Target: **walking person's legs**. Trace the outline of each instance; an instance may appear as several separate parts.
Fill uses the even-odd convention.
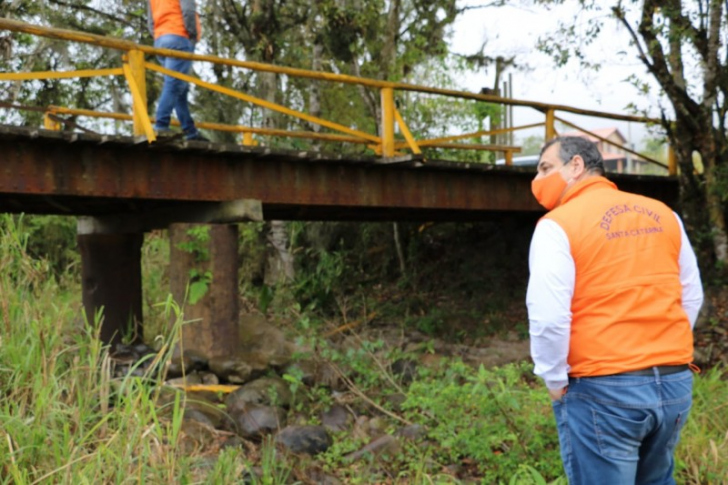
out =
[[[155,129],[159,131],[164,131],[169,129],[172,111],[174,110],[184,132],[188,138],[195,137],[198,133],[190,113],[187,99],[189,88],[188,83],[179,79],[165,75],[162,91],[158,103],[156,114]],[[171,34],[161,36],[155,40],[155,47],[177,50],[187,52],[193,52],[193,45],[187,38]],[[190,60],[171,57],[159,57],[160,64],[167,69],[189,75],[192,63]]]

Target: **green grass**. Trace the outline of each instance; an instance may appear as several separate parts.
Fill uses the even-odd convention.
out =
[[[318,357],[334,362],[349,379],[351,386],[372,402],[366,404],[361,397],[351,406],[384,417],[386,432],[393,432],[406,421],[423,425],[427,430],[426,441],[414,444],[406,442],[388,454],[350,464],[343,457],[367,442],[347,431],[336,435],[333,448],[314,459],[282,455],[271,443],[220,450],[220,442],[228,436],[214,436],[207,442],[198,441],[182,420],[183,394],[160,401],[159,377],[110,379],[108,355],[96,337],[96,325],[83,322],[77,277],[49,278],[48,264],[29,255],[23,228],[7,217],[0,220],[0,458],[0,484],[71,483],[242,483],[247,470],[258,469],[251,482],[263,484],[296,483],[302,470],[316,467],[346,483],[458,483],[447,467],[454,466],[484,484],[520,484],[563,483],[555,429],[547,395],[526,364],[493,369],[474,369],[455,359],[444,359],[439,367],[421,367],[400,408],[395,409],[387,399],[402,384],[384,371],[386,362],[403,356],[401,350],[386,349],[381,342],[363,342],[358,348],[336,349],[314,335],[316,326],[305,325],[310,348],[316,348]],[[694,405],[677,452],[677,475],[679,484],[725,484],[728,467],[728,372],[715,368],[696,377]],[[287,379],[297,392],[293,411],[305,422],[316,423],[318,411],[332,402],[331,391],[321,386],[306,388],[294,374]],[[158,328],[161,360],[179,332],[180,312],[173,304],[157,305],[149,303],[146,310],[151,321],[168,322],[170,312],[177,312],[178,325],[166,332]],[[145,249],[149,255],[164,251],[164,242],[153,238]],[[164,301],[165,292],[154,287],[151,292]],[[160,268],[152,269],[158,277],[151,282],[163,281]],[[373,405],[379,406],[382,412],[372,412]]]

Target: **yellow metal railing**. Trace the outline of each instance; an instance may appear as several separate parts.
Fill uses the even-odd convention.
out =
[[[454,143],[459,141],[544,126],[545,140],[550,139],[557,135],[555,124],[557,120],[647,161],[665,167],[663,163],[636,152],[625,146],[606,139],[556,116],[557,111],[616,120],[658,124],[660,120],[637,116],[594,111],[559,105],[401,83],[245,61],[157,48],[120,39],[60,29],[37,26],[0,17],[0,29],[73,42],[85,43],[123,51],[122,67],[114,69],[12,73],[0,73],[0,81],[20,81],[38,79],[56,79],[98,76],[124,76],[131,94],[133,111],[131,115],[120,113],[108,113],[61,107],[48,107],[44,126],[49,129],[59,129],[58,113],[112,119],[133,122],[133,135],[144,136],[150,143],[156,140],[151,118],[147,111],[146,70],[158,72],[260,107],[325,127],[337,133],[325,133],[259,128],[203,122],[196,123],[202,128],[242,134],[242,144],[253,146],[256,142],[252,135],[269,135],[361,144],[367,145],[386,158],[392,158],[407,149],[416,155],[422,153],[422,148],[441,148],[497,151],[504,153],[506,165],[512,165],[513,154],[522,151],[518,146]],[[145,60],[146,55],[180,58],[303,78],[363,86],[379,90],[381,117],[378,121],[379,134],[372,134],[296,110],[191,76],[169,70]],[[505,105],[529,107],[544,113],[545,122],[432,139],[415,139],[394,102],[394,91],[409,91]],[[676,174],[676,164],[668,163],[669,174]],[[395,139],[395,126],[399,127],[403,140]]]

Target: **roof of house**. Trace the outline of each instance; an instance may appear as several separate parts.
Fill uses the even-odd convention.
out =
[[[627,140],[621,133],[617,127],[608,127],[606,128],[590,130],[590,132],[602,138],[608,138],[612,135],[616,133],[619,137],[622,143],[625,143]],[[560,136],[581,136],[586,138],[595,143],[600,141],[600,139],[588,133],[586,133],[580,130],[576,130],[572,131],[566,132],[560,134]]]
[[[617,160],[626,159],[627,156],[625,154],[621,154],[608,152],[601,152],[602,157],[604,161]]]

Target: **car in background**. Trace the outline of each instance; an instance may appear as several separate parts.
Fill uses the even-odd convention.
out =
[[[537,167],[540,156],[536,154],[537,155],[530,155],[515,157],[513,157],[513,161],[512,165],[520,167]],[[501,159],[497,159],[495,163],[497,165],[506,165],[505,159]]]

